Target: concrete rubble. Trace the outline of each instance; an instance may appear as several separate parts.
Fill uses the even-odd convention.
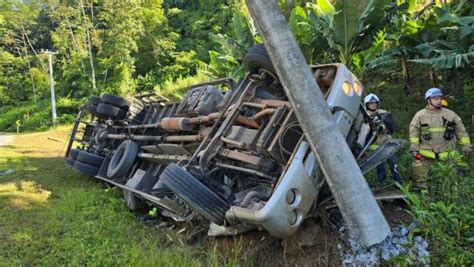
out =
[[[410,234],[417,226],[413,223],[407,227],[401,226],[397,226],[393,228],[389,236],[382,242],[366,249],[359,240],[358,242],[355,238],[348,236],[347,226],[343,226],[339,229],[339,233],[348,239],[349,248],[344,248],[340,242],[337,247],[343,260],[342,263],[345,266],[375,266],[387,262],[396,257],[401,257],[411,260],[411,264],[429,264],[429,258],[430,254],[428,250],[428,242],[421,236],[414,236],[410,241]]]

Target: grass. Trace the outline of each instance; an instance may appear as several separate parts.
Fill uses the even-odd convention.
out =
[[[0,170],[14,169],[15,173],[0,177],[0,241],[0,266],[33,265],[51,266],[64,265],[79,265],[196,266],[216,257],[214,252],[197,257],[196,249],[186,246],[172,246],[161,229],[145,225],[139,221],[133,213],[129,212],[120,197],[121,192],[115,189],[101,189],[97,181],[79,173],[66,166],[63,158],[64,142],[55,141],[50,139],[66,140],[71,127],[60,127],[47,132],[26,134],[16,136],[13,144],[6,147],[0,147]]]

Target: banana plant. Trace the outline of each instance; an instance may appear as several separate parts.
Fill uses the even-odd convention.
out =
[[[420,44],[416,47],[422,54],[424,58],[411,60],[414,62],[428,64],[440,69],[466,68],[471,67],[474,62],[474,16],[458,16],[446,9],[438,9],[438,24],[444,33],[440,38],[433,41]]]
[[[220,46],[218,51],[213,50],[209,51],[210,61],[207,66],[209,70],[209,74],[216,77],[227,76],[237,78],[242,77],[245,71],[241,63],[247,49],[257,42],[262,42],[253,23],[242,12],[237,12],[233,14],[232,23],[232,35],[230,36],[219,34],[214,35],[213,38]]]
[[[439,34],[439,28],[436,21],[433,17],[435,2],[433,1],[425,5],[410,0],[405,3],[405,8],[397,16],[393,17],[390,25],[385,28],[386,34],[386,40],[385,49],[377,54],[375,58],[368,63],[368,69],[374,69],[380,67],[397,64],[398,63],[401,67],[405,84],[404,88],[407,95],[412,95],[413,84],[409,70],[409,61],[412,59],[422,57],[421,53],[416,47],[421,43],[427,42],[435,40]],[[430,76],[432,79],[433,86],[435,86],[433,70],[430,70]]]
[[[448,4],[441,7],[435,7],[436,23],[439,30],[439,34],[436,39],[419,44],[416,48],[422,55],[422,58],[410,60],[413,62],[426,64],[436,69],[451,71],[451,79],[453,82],[453,94],[459,97],[463,96],[464,92],[462,88],[462,74],[471,75],[472,67],[474,60],[474,9],[470,9],[470,13],[461,8],[466,3],[462,2],[452,6]]]
[[[370,48],[373,44],[374,40],[377,35],[398,11],[406,7],[404,3],[399,5],[389,0],[363,0],[359,1],[341,0],[337,1],[334,5],[328,0],[317,0],[316,4],[308,3],[303,12],[296,7],[290,19],[290,28],[305,27],[312,30],[314,36],[312,45],[315,49],[328,47],[331,53],[336,54],[339,61],[349,67],[353,67],[353,60],[355,55]],[[298,32],[296,35],[298,41]],[[322,50],[314,50],[318,52]]]

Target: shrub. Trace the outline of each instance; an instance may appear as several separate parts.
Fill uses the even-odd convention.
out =
[[[410,213],[413,217],[418,227],[416,231],[421,233],[428,239],[432,256],[431,261],[435,266],[446,264],[458,266],[468,265],[474,261],[474,250],[473,246],[474,242],[473,238],[474,234],[473,228],[474,224],[474,207],[471,194],[472,190],[472,173],[461,172],[456,166],[454,162],[439,162],[433,165],[429,190],[422,190],[420,194],[416,194],[410,191],[409,185],[404,186],[402,189],[406,195]]]
[[[19,130],[24,131],[34,131],[45,130],[52,126],[51,104],[49,99],[44,99],[36,103],[32,102],[24,102],[17,106],[6,106],[1,108],[0,112],[3,116],[0,116],[0,131],[11,132],[16,132],[16,121],[20,120],[21,125]],[[81,105],[87,101],[87,99],[77,99],[59,98],[56,103],[57,119],[57,123],[62,124],[69,123],[73,121]]]

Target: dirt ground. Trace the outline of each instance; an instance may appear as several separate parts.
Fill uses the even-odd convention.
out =
[[[236,237],[228,237],[210,238],[205,236],[205,232],[201,237],[205,240],[200,242],[212,247],[217,241],[217,248],[224,258],[233,257],[245,266],[253,265],[262,266],[340,266],[342,259],[337,247],[339,245],[346,249],[349,245],[343,234],[339,234],[338,230],[343,224],[342,216],[336,207],[327,210],[323,207],[315,207],[296,234],[290,238],[282,240],[272,237],[264,231],[255,230]],[[409,224],[411,221],[411,217],[406,211],[406,205],[402,199],[387,201],[379,201],[382,210],[391,227],[403,224]]]

